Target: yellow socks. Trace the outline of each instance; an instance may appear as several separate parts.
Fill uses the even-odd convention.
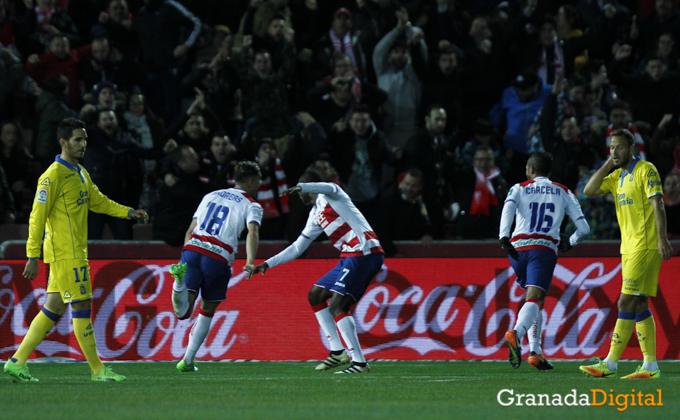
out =
[[[26,335],[11,360],[18,365],[25,365],[28,358],[34,349],[44,340],[46,336],[62,315],[53,312],[44,306],[38,314],[33,320]]]
[[[99,374],[104,370],[104,366],[101,361],[97,353],[96,344],[93,327],[91,321],[91,311],[89,308],[88,310],[72,311],[72,320],[74,329],[74,333],[77,339],[81,349],[92,371],[95,376]]]
[[[637,335],[642,353],[644,358],[644,363],[649,363],[656,362],[656,333],[655,322],[650,309],[635,315]]]
[[[618,319],[616,323],[611,342],[609,354],[608,354],[606,359],[614,363],[617,363],[626,347],[631,336],[635,325],[635,312],[619,312]]]

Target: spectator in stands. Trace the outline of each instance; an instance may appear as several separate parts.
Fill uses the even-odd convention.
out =
[[[196,98],[187,111],[174,121],[168,129],[168,135],[175,139],[180,144],[187,144],[192,146],[197,153],[207,152],[210,148],[212,140],[212,133],[221,129],[218,121],[211,109],[207,106],[204,93],[196,88]]]
[[[13,196],[16,212],[16,222],[21,223],[27,223],[35,193],[35,186],[40,172],[40,168],[38,163],[28,151],[25,146],[20,126],[16,121],[5,121],[0,124],[0,164],[5,170],[10,190]]]
[[[15,41],[20,29],[17,23],[10,15],[8,8],[8,0],[0,0],[0,44],[11,51],[14,55],[18,55],[19,52],[16,46]]]
[[[513,185],[526,179],[525,168],[529,155],[530,145],[529,129],[546,99],[550,94],[552,86],[544,84],[535,70],[527,69],[520,73],[515,79],[512,86],[504,90],[502,98],[490,112],[490,120],[501,132],[505,132],[504,139],[505,148],[509,149],[510,167],[507,175],[508,181]]]
[[[233,171],[237,162],[237,150],[225,132],[216,132],[213,136],[210,148],[210,151],[201,155],[201,170],[200,176],[202,182],[208,181],[210,191],[232,187],[235,184],[229,184],[228,181],[233,179]]]
[[[456,154],[456,166],[460,168],[472,169],[474,162],[474,156],[478,146],[487,145],[494,151],[494,160],[502,173],[508,172],[509,164],[509,160],[502,151],[499,140],[499,134],[491,122],[485,119],[480,119],[475,122],[473,129],[473,135],[467,142],[457,149]]]
[[[288,85],[292,82],[295,63],[295,48],[293,43],[292,34],[287,33],[284,42],[284,52],[281,66],[274,70],[270,54],[265,50],[259,50],[252,53],[252,37],[246,36],[244,40],[244,46],[236,56],[235,64],[243,84],[243,106],[244,118],[248,121],[246,129],[250,135],[260,138],[268,137],[277,138],[288,134],[290,128],[288,106]]]
[[[337,75],[337,67],[338,62],[333,58],[338,54],[345,54],[349,58],[350,66],[353,75],[362,80],[366,79],[366,58],[362,47],[356,34],[352,34],[352,12],[348,9],[343,7],[336,10],[333,14],[333,18],[330,30],[317,41],[314,47],[314,52],[317,77],[322,77],[332,72]]]
[[[104,33],[118,49],[122,52],[125,57],[130,58],[135,57],[140,49],[139,43],[136,34],[133,29],[132,20],[132,14],[129,12],[126,0],[109,0],[107,9],[99,14],[98,21],[92,31],[98,33]]]
[[[615,130],[624,128],[629,130],[635,136],[636,144],[636,155],[641,157],[642,159],[647,160],[647,153],[645,143],[637,128],[632,121],[632,116],[629,103],[620,99],[612,104],[609,116],[610,125],[608,127],[606,133],[606,155],[610,154],[609,148],[611,137],[611,133]]]
[[[299,112],[292,120],[293,131],[292,135],[288,136],[289,140],[287,149],[283,157],[283,167],[286,174],[289,179],[298,179],[309,165],[313,163],[315,158],[321,154],[329,151],[328,137],[326,132],[321,125],[310,113],[304,112]],[[298,235],[295,231],[294,235]]]
[[[3,48],[0,44],[0,117],[6,117],[13,116],[17,113],[13,106],[12,100],[15,93],[29,93],[36,94],[37,85],[34,80],[27,76],[20,59],[7,48]]]
[[[387,143],[391,146],[403,147],[408,139],[416,132],[422,92],[418,73],[423,74],[427,62],[428,50],[424,40],[424,34],[421,28],[411,27],[406,10],[402,8],[398,13],[398,22],[395,28],[385,35],[375,47],[373,54],[373,63],[377,78],[379,87],[388,93],[388,99],[382,107],[384,118],[385,136]]]
[[[425,33],[425,39],[429,49],[435,50],[438,49],[441,41],[445,40],[454,45],[463,45],[466,39],[465,28],[469,26],[469,20],[460,6],[455,1],[443,0],[437,0],[432,4],[425,6],[426,23],[422,26]]]
[[[332,164],[338,171],[341,180],[346,186],[346,191],[357,207],[367,218],[370,223],[377,214],[377,204],[379,200],[380,189],[383,184],[392,180],[383,180],[383,163],[394,167],[398,162],[398,158],[402,158],[403,152],[390,150],[387,145],[383,133],[377,129],[371,118],[370,110],[364,105],[358,105],[353,108],[349,122],[340,124],[329,136]]]
[[[610,84],[608,76],[608,71],[604,61],[600,59],[590,59],[584,68],[582,72],[588,84],[588,89],[593,92],[602,110],[608,114],[610,110],[611,105],[619,96],[615,89]]]
[[[271,0],[267,1],[259,0],[250,0],[248,8],[241,19],[235,40],[235,46],[238,48],[245,44],[245,37],[251,35],[262,38],[266,35],[274,18],[281,18],[284,27],[288,29],[292,29],[292,20],[291,11],[288,5],[288,0]]]
[[[288,214],[290,210],[288,205],[289,197],[285,196],[281,197],[280,194],[288,188],[287,184],[286,175],[283,170],[280,159],[276,153],[276,147],[272,139],[266,138],[259,141],[257,146],[255,159],[260,167],[262,174],[262,183],[258,192],[257,199],[264,211],[260,235],[260,239],[279,239],[283,238]]]
[[[169,245],[178,247],[184,245],[184,236],[191,222],[193,214],[204,195],[208,192],[207,184],[202,183],[199,179],[199,157],[192,147],[188,145],[182,145],[169,156],[174,170],[179,179],[170,186],[166,182],[161,189],[160,196],[161,196],[153,225],[153,239],[165,241]]]
[[[87,45],[76,49],[70,49],[70,42],[67,37],[60,35],[56,35],[51,40],[49,46],[49,51],[42,55],[32,54],[28,57],[26,64],[26,70],[29,76],[33,78],[39,85],[43,86],[47,78],[55,74],[63,74],[68,78],[69,84],[69,106],[73,109],[78,110],[82,104],[81,93],[79,87],[79,75],[78,70],[80,60],[90,54],[91,46]]]
[[[168,121],[174,120],[180,112],[180,104],[181,98],[180,81],[177,76],[179,67],[186,58],[189,51],[194,45],[201,31],[201,21],[177,1],[167,0],[147,0],[142,8],[134,14],[132,21],[134,29],[138,36],[142,52],[143,60],[149,72],[148,77],[152,94],[151,99],[152,109]]]
[[[334,183],[344,189],[346,189],[344,185],[340,180],[339,176],[337,172],[331,163],[331,159],[330,155],[326,153],[323,153],[318,156],[310,166],[307,170],[315,170],[322,176],[323,182],[329,182]]]
[[[667,72],[673,72],[679,70],[680,60],[677,49],[675,47],[675,42],[674,35],[670,33],[663,33],[657,41],[656,46],[652,51],[652,54],[662,57],[666,60],[667,68]],[[646,60],[642,60],[639,65],[639,71],[645,72]]]
[[[680,12],[673,4],[673,0],[655,0],[655,4],[654,11],[647,17],[640,19],[639,25],[634,21],[632,29],[630,33],[630,38],[634,46],[640,50],[644,54],[652,50],[655,42],[663,33],[680,34]]]
[[[391,257],[398,253],[398,249],[393,241],[401,240],[418,241],[427,248],[433,242],[433,227],[430,221],[430,213],[424,199],[423,194],[425,187],[425,182],[423,174],[418,168],[412,168],[400,175],[398,184],[380,203],[380,222],[377,227],[381,243],[386,255]]]
[[[53,162],[56,155],[60,153],[60,148],[58,143],[54,141],[54,133],[62,120],[68,118],[76,118],[77,112],[69,108],[70,99],[69,94],[69,80],[64,74],[55,74],[48,77],[44,83],[44,90],[40,92],[35,104],[35,109],[39,114],[38,129],[35,135],[35,153],[43,168],[47,167]]]
[[[7,180],[5,171],[0,164],[0,224],[5,223],[14,223],[16,220],[16,212],[14,202],[14,198]]]
[[[663,187],[664,193],[664,203],[666,210],[666,217],[668,222],[667,229],[669,236],[671,235],[675,238],[680,238],[680,175],[673,173],[669,173],[665,178]]]
[[[481,145],[477,149],[474,156],[474,162],[472,170],[466,170],[458,171],[452,180],[456,189],[456,193],[461,212],[458,222],[458,235],[464,239],[481,239],[496,238],[498,234],[499,219],[503,201],[508,192],[507,183],[494,163],[493,151],[490,147]]]
[[[674,114],[665,114],[664,116],[654,131],[650,144],[650,149],[651,153],[654,158],[654,164],[661,173],[665,173],[672,172],[680,176],[680,136],[672,134],[672,130],[668,128],[673,124]]]
[[[338,124],[346,122],[352,106],[357,103],[355,94],[354,94],[352,81],[344,77],[335,77],[330,83],[321,85],[311,89],[307,94],[308,107],[325,132],[329,133],[337,128]]]
[[[67,12],[63,9],[59,7],[55,7],[56,0],[36,0],[36,8],[28,8],[21,23],[21,36],[18,43],[19,50],[25,58],[33,54],[42,54],[46,46],[51,45],[52,40],[56,37],[63,37],[68,40],[68,43],[74,47],[80,45],[81,39],[77,29],[73,21]]]
[[[81,59],[78,73],[82,84],[86,92],[89,91],[97,84],[104,81],[108,81],[113,83],[124,92],[128,92],[136,85],[142,85],[144,82],[141,76],[141,69],[131,60],[127,58],[115,47],[111,47],[108,38],[103,37],[99,37],[92,40],[90,55]]]
[[[657,125],[666,113],[677,113],[679,109],[677,92],[680,91],[680,73],[668,73],[666,59],[655,55],[648,57],[644,73],[638,74],[628,74],[623,72],[622,66],[631,56],[633,48],[629,45],[623,45],[618,48],[609,70],[609,76],[612,83],[626,89],[631,97],[631,103],[635,105],[633,112],[637,119],[642,120],[653,126]]]
[[[88,126],[88,148],[86,156],[83,160],[83,165],[88,171],[93,181],[103,193],[113,200],[125,205],[136,206],[139,202],[144,179],[144,170],[142,164],[142,159],[159,159],[166,153],[172,152],[177,146],[173,140],[169,140],[163,148],[146,148],[141,145],[131,132],[120,128],[116,114],[111,110],[102,109],[98,113],[98,118],[96,126]],[[115,239],[124,240],[132,239],[132,225],[129,220],[112,218],[103,214],[91,214],[88,220],[88,239],[101,239],[105,223],[109,225]]]
[[[106,0],[68,0],[68,12],[74,23],[78,31],[80,38],[85,42],[91,39],[91,28],[96,24],[97,24],[100,13],[106,6]]]
[[[423,93],[422,106],[425,116],[430,107],[434,104],[439,104],[446,111],[447,119],[446,133],[450,135],[459,124],[461,116],[461,95],[459,58],[455,49],[449,44],[444,44],[444,47],[438,49],[438,56],[436,61],[430,64],[427,75],[423,81]]]

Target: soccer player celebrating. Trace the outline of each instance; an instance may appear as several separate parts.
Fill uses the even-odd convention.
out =
[[[542,313],[541,309],[550,287],[557,258],[557,251],[566,252],[590,231],[579,204],[573,193],[563,185],[551,181],[548,177],[552,169],[553,158],[549,152],[538,152],[530,156],[526,166],[526,175],[528,180],[511,188],[504,203],[499,233],[501,246],[508,254],[520,287],[526,290],[526,301],[519,312],[514,328],[505,334],[505,339],[509,347],[509,362],[514,369],[521,365],[521,339],[529,331],[530,356],[528,360],[530,365],[540,370],[551,370],[554,366],[543,356],[541,345]],[[570,236],[558,232],[566,213],[577,226],[577,231]],[[510,240],[509,235],[514,218],[516,226]]]
[[[185,235],[185,242],[180,263],[171,265],[170,272],[175,280],[173,285],[172,302],[175,314],[180,319],[186,319],[192,316],[195,301],[200,290],[202,299],[199,314],[190,333],[188,346],[183,358],[175,367],[181,372],[194,372],[198,370],[194,365],[194,357],[208,334],[214,314],[219,304],[226,299],[226,293],[231,275],[231,266],[235,258],[239,236],[247,227],[246,250],[247,263],[244,269],[249,270],[253,268],[259,241],[259,228],[262,222],[263,210],[260,204],[254,199],[261,185],[262,177],[259,166],[254,162],[245,161],[237,164],[234,170],[235,188],[218,190],[205,195],[194,214],[193,219]]]
[[[582,372],[594,377],[615,377],[617,373],[617,364],[635,328],[645,362],[633,373],[622,378],[658,379],[661,375],[656,360],[656,334],[655,323],[649,305],[649,297],[656,297],[658,281],[662,260],[668,261],[672,254],[672,248],[667,238],[666,227],[666,215],[663,202],[662,182],[654,165],[635,156],[635,135],[626,129],[617,129],[611,133],[610,156],[605,163],[589,180],[583,191],[589,196],[612,193],[616,199],[616,213],[621,232],[622,276],[623,280],[621,294],[618,300],[618,316],[607,357],[594,365],[579,367]],[[613,168],[617,169],[607,175]]]
[[[351,355],[352,363],[346,369],[334,372],[342,374],[370,372],[370,368],[365,359],[358,339],[355,322],[349,311],[351,306],[360,300],[374,276],[379,272],[384,260],[384,253],[377,237],[363,215],[359,211],[345,192],[335,184],[322,182],[322,176],[317,171],[307,171],[301,177],[298,185],[283,192],[282,195],[300,194],[301,201],[307,205],[314,205],[310,212],[305,228],[295,242],[275,256],[249,270],[251,275],[285,263],[297,258],[303,253],[316,237],[325,232],[334,246],[341,251],[341,259],[338,265],[316,282],[309,292],[308,299],[320,325],[329,340],[331,351],[327,359],[316,367],[316,371],[324,371],[349,363]],[[350,356],[345,352],[337,331],[339,330],[348,348]],[[330,305],[326,303],[331,298]]]
[[[89,173],[79,163],[84,157],[88,138],[84,122],[69,117],[58,125],[57,136],[62,152],[40,177],[29,223],[29,237],[27,243],[27,262],[22,276],[30,280],[35,279],[39,269],[40,245],[44,238],[43,252],[44,262],[50,265],[46,303],[32,322],[26,335],[16,352],[4,366],[4,371],[17,381],[37,381],[29,372],[26,362],[31,353],[46,336],[71,304],[74,334],[92,371],[91,381],[123,381],[126,377],[114,373],[110,368],[103,365],[97,353],[94,333],[91,322],[91,305],[92,289],[87,251],[88,211],[106,214],[113,217],[149,220],[145,210],[134,210],[110,200],[92,183]]]

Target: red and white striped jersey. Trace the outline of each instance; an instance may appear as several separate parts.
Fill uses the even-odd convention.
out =
[[[644,140],[640,134],[635,126],[630,122],[627,128],[635,137],[635,142],[638,154],[642,160],[646,160],[646,149],[645,145]],[[608,128],[606,133],[606,137],[607,155],[611,153],[609,148],[611,140],[611,133],[615,130],[611,123]]]
[[[499,233],[499,238],[510,237],[510,231],[514,217],[516,226],[509,242],[519,251],[525,251],[535,249],[549,249],[556,252],[560,237],[560,229],[564,216],[568,214],[577,226],[577,231],[570,237],[570,244],[575,245],[590,229],[583,215],[581,207],[573,193],[565,186],[551,181],[546,177],[538,177],[523,183],[514,185],[508,193],[503,209]]]
[[[263,213],[261,205],[242,189],[230,188],[211,192],[204,196],[193,217],[197,222],[189,241],[184,245],[184,249],[201,253],[231,265],[234,260],[237,249],[238,239],[248,224],[253,223],[261,224]]]

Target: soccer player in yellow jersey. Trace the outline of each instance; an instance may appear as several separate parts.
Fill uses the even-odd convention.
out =
[[[40,247],[42,241],[44,262],[50,265],[46,304],[33,320],[27,333],[16,352],[4,366],[4,371],[16,381],[38,381],[29,374],[26,362],[32,351],[45,337],[71,304],[74,333],[92,372],[91,381],[123,381],[126,377],[114,373],[110,368],[103,365],[97,353],[91,321],[91,300],[92,292],[87,250],[87,219],[89,210],[121,218],[141,219],[147,223],[149,215],[143,210],[136,210],[119,204],[106,197],[92,182],[89,174],[79,163],[85,152],[88,139],[84,122],[69,117],[59,124],[57,135],[62,152],[40,177],[29,223],[29,237],[27,243],[27,261],[23,275],[30,280],[36,279],[39,267]]]
[[[672,248],[667,238],[665,213],[661,179],[654,165],[634,156],[635,136],[626,129],[616,129],[611,136],[610,150],[611,155],[602,167],[589,180],[584,190],[588,197],[611,192],[616,200],[616,212],[621,232],[622,275],[623,281],[621,294],[618,300],[618,317],[612,337],[609,353],[605,359],[594,365],[579,367],[582,372],[594,377],[615,377],[617,373],[617,364],[635,328],[645,362],[633,373],[622,378],[627,379],[657,379],[661,376],[656,360],[656,332],[654,319],[649,307],[649,297],[655,297],[662,260],[667,261],[671,258]],[[617,169],[607,176],[613,168]]]

